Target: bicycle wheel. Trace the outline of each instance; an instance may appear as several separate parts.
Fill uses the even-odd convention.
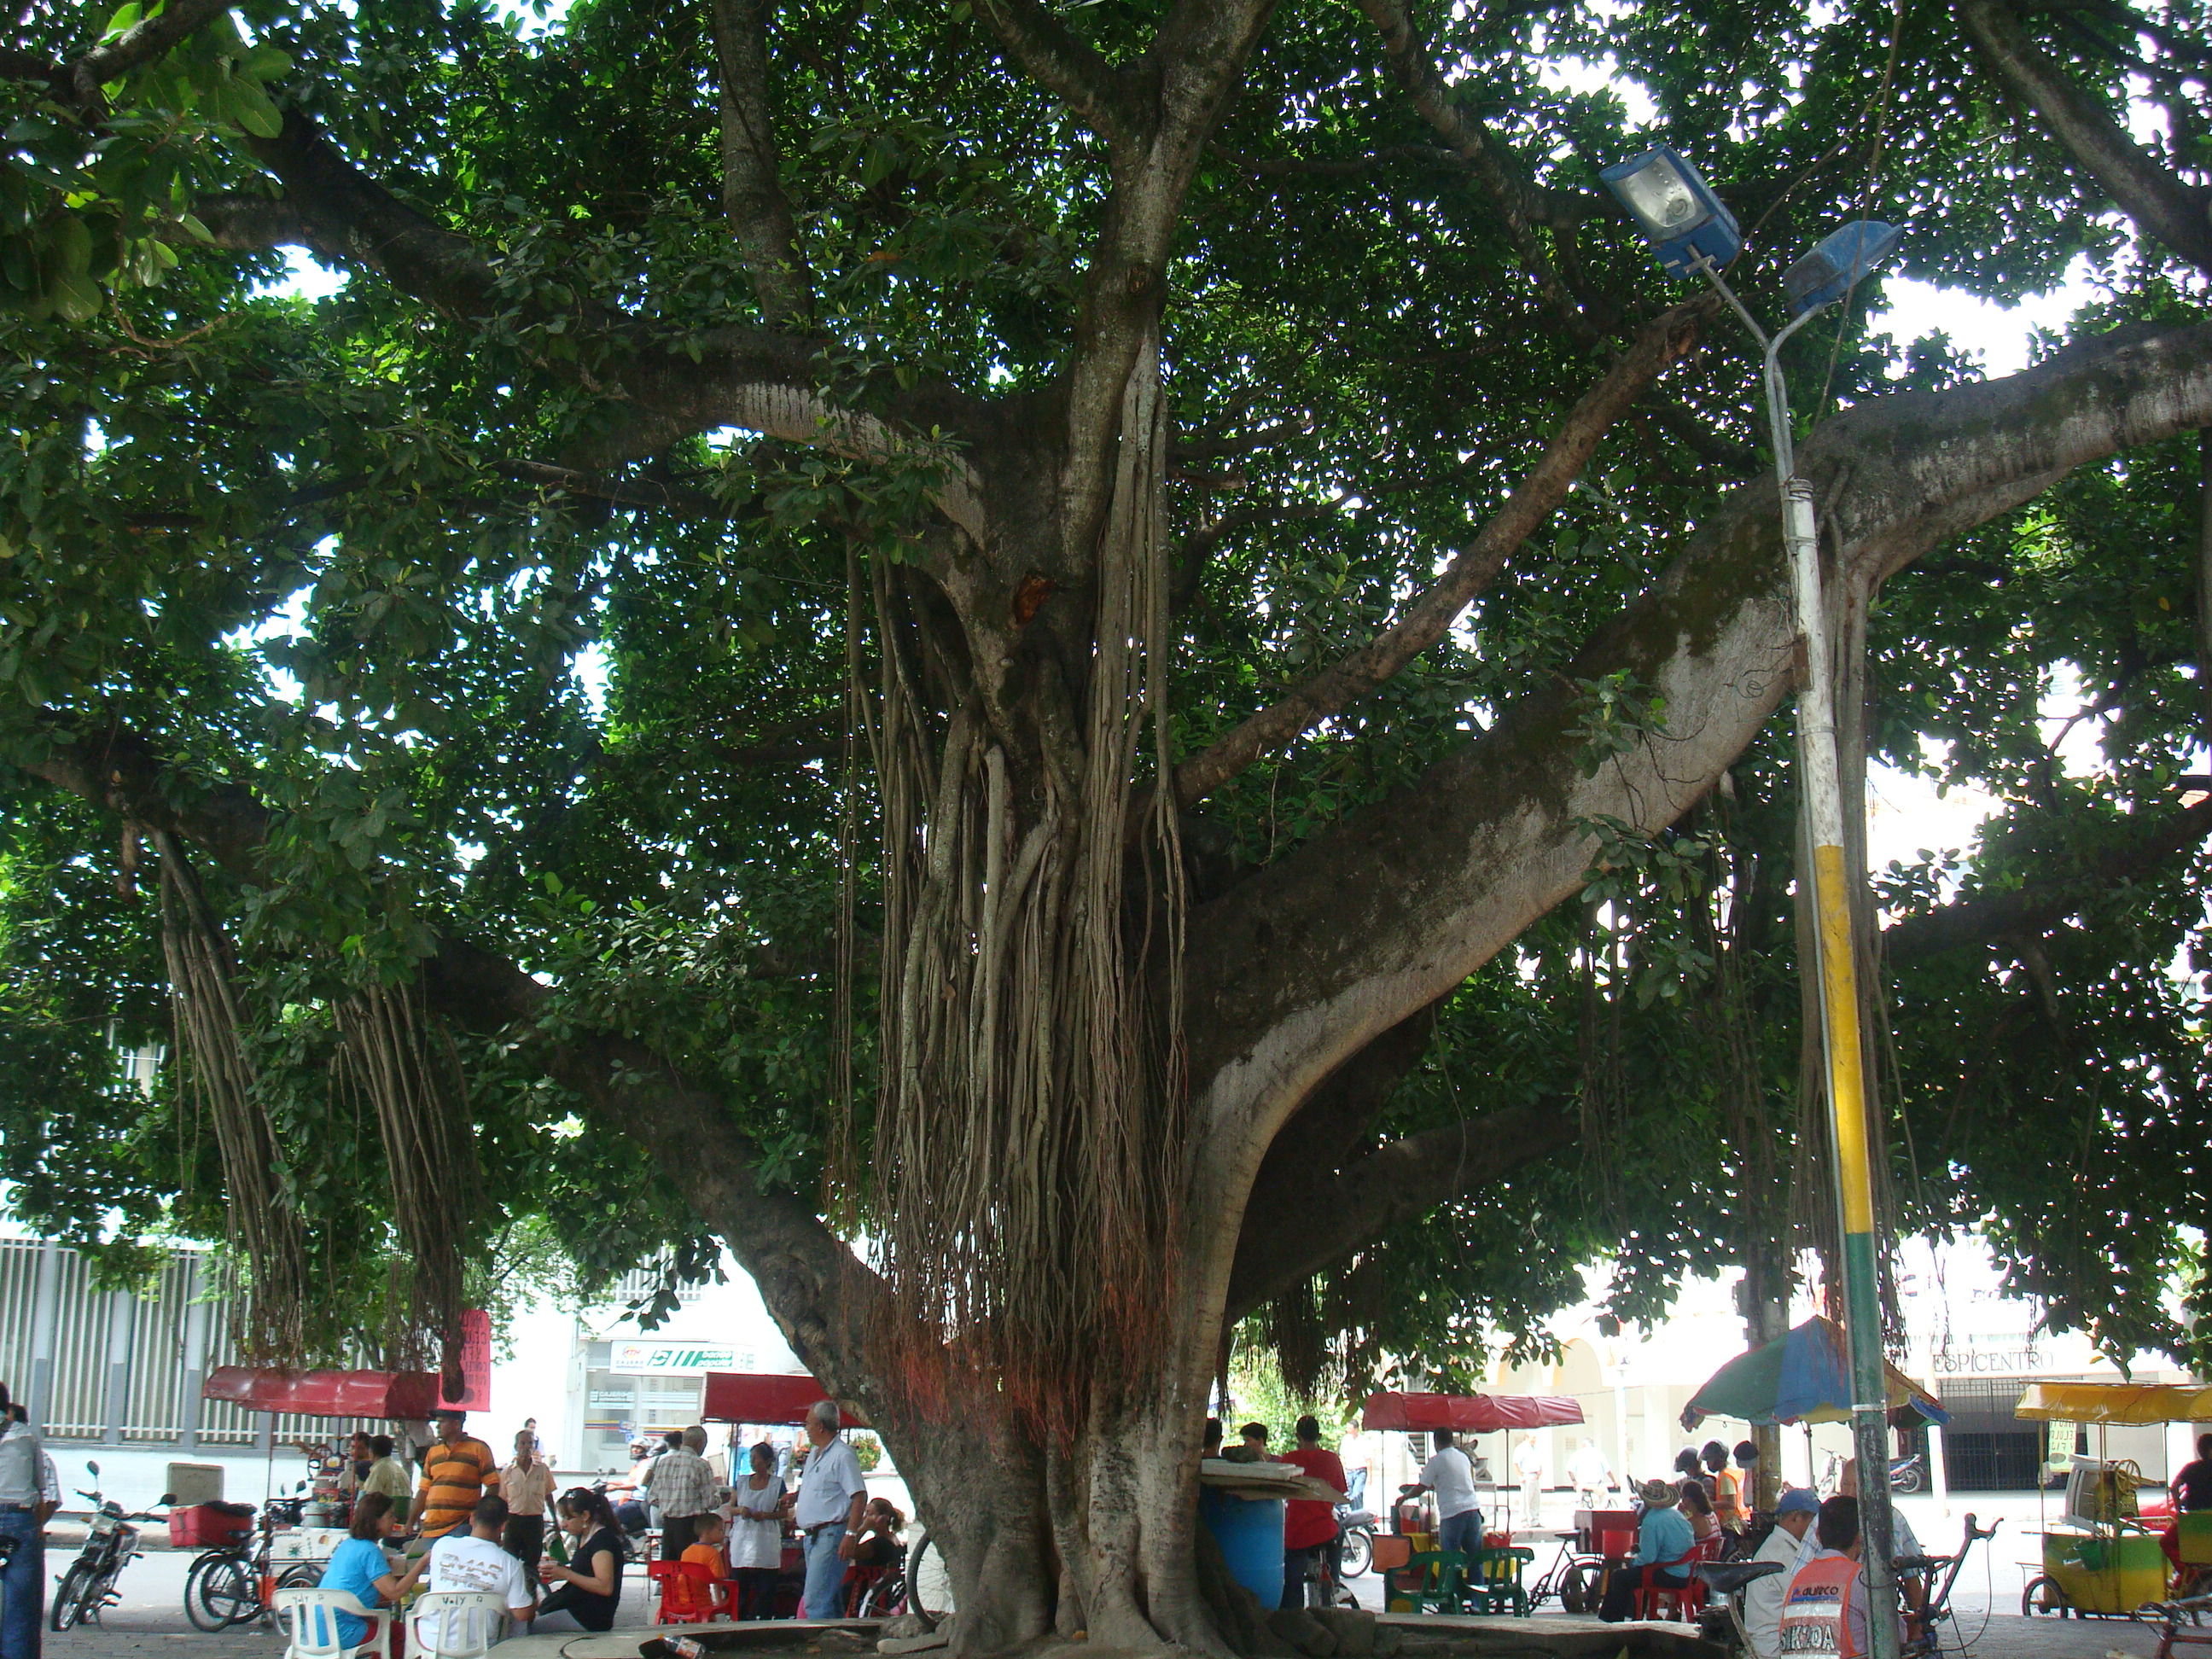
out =
[[[906,1577],[908,1610],[921,1614],[933,1625],[952,1611],[951,1582],[941,1551],[934,1547],[933,1540],[926,1535],[910,1551]]]
[[[2021,1612],[2023,1617],[2046,1615],[2065,1618],[2070,1607],[2070,1598],[2055,1580],[2047,1576],[2039,1576],[2028,1583],[2022,1594]]]
[[[315,1588],[319,1586],[323,1568],[319,1563],[300,1563],[286,1568],[276,1576],[270,1588],[272,1599],[266,1604],[258,1603],[243,1616],[239,1622],[250,1622],[257,1618],[266,1629],[276,1630],[282,1627],[273,1600],[273,1593],[277,1590],[297,1588]]]
[[[908,1597],[905,1579],[894,1572],[877,1581],[864,1589],[854,1616],[864,1619],[889,1617],[903,1611]]]
[[[1595,1569],[1585,1564],[1577,1563],[1569,1567],[1560,1582],[1559,1592],[1563,1611],[1571,1615],[1583,1616],[1595,1611],[1597,1574]]]
[[[94,1594],[94,1570],[89,1563],[82,1560],[73,1563],[61,1579],[48,1613],[48,1628],[56,1632],[66,1632],[76,1625],[83,1615],[88,1601]]]
[[[184,1596],[186,1615],[195,1628],[210,1634],[242,1621],[258,1611],[259,1600],[247,1559],[234,1553],[210,1553],[196,1560],[188,1574]]]
[[[1363,1528],[1354,1528],[1344,1533],[1341,1541],[1340,1577],[1347,1579],[1364,1576],[1371,1566],[1373,1542],[1372,1534]]]

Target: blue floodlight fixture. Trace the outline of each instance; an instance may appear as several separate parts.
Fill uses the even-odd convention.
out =
[[[1742,250],[1742,240],[1736,221],[1686,157],[1663,143],[1627,161],[1601,169],[1601,179],[1628,210],[1668,273],[1681,278],[1697,274],[1701,258],[1716,270],[1726,267]]]
[[[1848,222],[1827,236],[1785,270],[1783,280],[1792,314],[1802,314],[1842,299],[1847,292],[1885,262],[1902,243],[1904,230],[1873,220]]]

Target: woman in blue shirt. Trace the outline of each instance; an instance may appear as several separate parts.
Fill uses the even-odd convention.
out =
[[[355,1504],[348,1539],[332,1553],[317,1587],[349,1592],[366,1609],[394,1603],[410,1589],[428,1565],[428,1553],[403,1572],[394,1572],[386,1553],[384,1540],[403,1535],[405,1523],[392,1514],[392,1501],[386,1494],[374,1492],[362,1495]],[[335,1613],[339,1643],[349,1649],[361,1646],[369,1629],[363,1619],[341,1611]],[[322,1635],[318,1612],[313,1634]]]

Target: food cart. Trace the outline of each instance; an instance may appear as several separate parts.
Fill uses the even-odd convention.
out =
[[[1581,1425],[1586,1420],[1579,1402],[1572,1397],[1380,1392],[1369,1396],[1363,1407],[1363,1431],[1423,1432],[1448,1430],[1455,1434],[1510,1433],[1516,1431]],[[1533,1609],[1533,1601],[1521,1584],[1521,1568],[1532,1556],[1530,1550],[1513,1547],[1511,1498],[1508,1496],[1504,1527],[1486,1530],[1486,1540],[1498,1536],[1501,1548],[1484,1552],[1498,1558],[1483,1565],[1469,1584],[1475,1602],[1493,1612],[1507,1607],[1523,1613]],[[1392,1533],[1408,1536],[1412,1550],[1425,1551],[1434,1547],[1429,1533],[1408,1526],[1403,1503],[1392,1505]],[[1383,1565],[1386,1607],[1404,1601],[1394,1576],[1398,1563],[1387,1563],[1378,1552],[1377,1565]]]
[[[2047,1498],[2039,1498],[2042,1521],[2040,1570],[2022,1592],[2023,1614],[2130,1616],[2143,1604],[2163,1600],[2169,1591],[2169,1564],[2158,1534],[2149,1528],[2134,1492],[2141,1475],[2131,1464],[2110,1461],[2104,1433],[2110,1426],[2212,1421],[2212,1386],[2075,1382],[2027,1384],[2014,1414],[2021,1419],[2094,1425],[2100,1431],[2097,1458],[2071,1457],[2063,1512],[2055,1526],[2048,1522]],[[2191,1574],[2212,1565],[2212,1531],[2176,1525],[2183,1569]]]
[[[295,1494],[277,1495],[274,1474],[276,1442],[271,1438],[258,1539],[248,1544],[240,1522],[185,1510],[171,1517],[172,1538],[190,1547],[213,1545],[187,1573],[185,1608],[196,1627],[210,1631],[247,1622],[268,1611],[276,1589],[314,1583],[331,1554],[346,1537],[344,1508],[324,1455],[310,1454],[313,1489],[302,1480]],[[261,1412],[351,1421],[425,1422],[441,1409],[480,1410],[489,1408],[489,1326],[465,1322],[464,1389],[459,1398],[446,1396],[436,1373],[223,1366],[209,1372],[201,1395]]]
[[[802,1425],[811,1407],[828,1395],[820,1382],[806,1373],[740,1373],[713,1371],[705,1372],[701,1420],[741,1425],[795,1427]],[[786,1533],[772,1607],[776,1617],[797,1617],[805,1574],[803,1547],[795,1534]],[[928,1547],[917,1526],[915,1540],[908,1545],[909,1580],[927,1568],[943,1601],[941,1561],[931,1567],[937,1553],[922,1553]],[[744,1477],[735,1440],[732,1441],[726,1479],[732,1486]],[[866,1420],[840,1404],[841,1428],[867,1427]]]

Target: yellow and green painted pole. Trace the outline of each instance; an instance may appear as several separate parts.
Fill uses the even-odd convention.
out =
[[[1823,593],[1811,486],[1796,473],[1790,449],[1778,448],[1785,538],[1803,655],[1798,703],[1800,787],[1809,866],[1800,881],[1800,902],[1811,902],[1816,927],[1819,1001],[1840,1231],[1851,1413],[1870,1607],[1896,1607],[1893,1559],[1887,1374],[1881,1342],[1870,1127],[1863,1067],[1850,873],[1844,849],[1844,811],[1835,721],[1833,646]],[[1896,1659],[1899,1635],[1893,1620],[1869,1620],[1870,1659]],[[1786,439],[1787,402],[1773,403],[1781,379],[1769,350],[1770,409]]]

